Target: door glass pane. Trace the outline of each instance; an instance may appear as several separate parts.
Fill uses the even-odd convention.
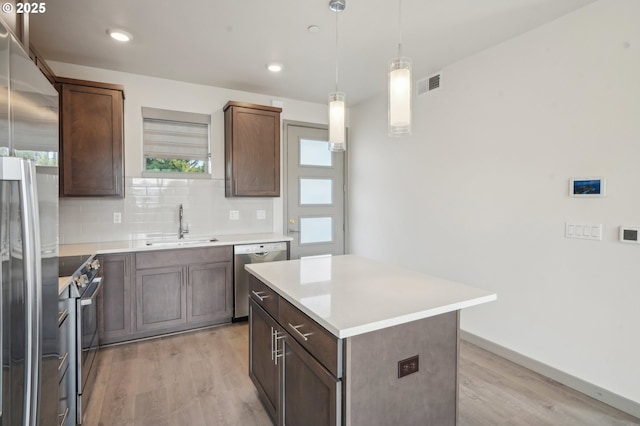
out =
[[[320,166],[327,167],[332,166],[332,154],[329,150],[329,145],[327,141],[300,139],[299,141],[300,165]]]
[[[332,189],[333,183],[332,179],[320,179],[300,178],[300,205],[328,205],[332,204]]]
[[[311,218],[300,218],[300,244],[331,242],[333,239],[332,225],[333,219],[332,217],[315,217]]]

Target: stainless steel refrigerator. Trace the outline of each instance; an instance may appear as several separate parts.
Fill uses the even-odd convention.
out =
[[[58,406],[58,253],[58,100],[57,93],[32,62],[21,46],[6,29],[0,19],[0,301],[0,347],[1,361],[0,426],[52,426],[57,424]]]

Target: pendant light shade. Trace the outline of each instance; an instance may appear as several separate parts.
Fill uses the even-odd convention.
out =
[[[411,58],[400,57],[390,61],[388,80],[389,97],[388,95],[388,135],[398,137],[411,135],[412,99],[412,83]]]
[[[398,27],[399,33],[398,52],[398,56],[390,62],[388,80],[388,135],[394,137],[402,137],[411,135],[412,108],[412,82],[411,59],[402,56],[402,27],[401,23],[402,13],[402,0],[398,0]]]
[[[334,152],[345,151],[346,147],[345,123],[345,104],[346,96],[344,92],[338,91],[338,13],[342,12],[346,8],[346,4],[345,0],[330,0],[329,7],[336,15],[336,34],[335,39],[336,45],[335,47],[336,51],[335,88],[335,92],[330,93],[328,99],[329,127],[329,150]]]
[[[346,149],[345,126],[345,93],[340,92],[329,93],[329,149],[332,151],[343,151]]]

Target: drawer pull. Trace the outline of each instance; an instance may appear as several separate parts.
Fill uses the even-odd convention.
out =
[[[68,315],[69,313],[68,309],[63,310],[65,311],[59,312],[58,320],[58,324],[60,325]]]
[[[274,361],[275,365],[278,365],[278,358],[284,357],[283,350],[278,349],[278,341],[286,337],[285,333],[272,328],[272,361]]]
[[[65,363],[68,357],[69,353],[67,352],[66,352],[63,357],[59,357],[59,363],[58,370],[60,371],[63,366]]]
[[[267,295],[263,295],[266,293],[262,291],[258,292],[257,292],[254,290],[252,290],[252,294],[255,296],[262,302],[270,296]]]
[[[69,413],[69,407],[66,407],[64,413],[58,415],[59,422],[59,426],[63,426],[65,423]]]
[[[290,327],[300,336],[306,341],[308,340],[308,336],[312,335],[314,333],[308,332],[310,333],[303,333],[298,330],[298,328],[302,327],[304,325],[295,325],[295,326],[290,323],[288,323],[289,327]]]

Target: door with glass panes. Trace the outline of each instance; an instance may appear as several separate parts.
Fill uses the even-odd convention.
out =
[[[328,131],[326,126],[301,123],[285,122],[286,184],[286,205],[284,231],[294,239],[291,243],[291,260],[307,256],[334,255],[344,254],[345,235],[345,152],[329,152]]]

